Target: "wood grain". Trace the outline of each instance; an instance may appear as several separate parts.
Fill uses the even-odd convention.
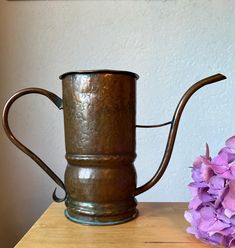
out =
[[[33,226],[29,231],[16,246],[16,248],[28,247],[39,248],[50,248],[54,247],[63,248],[67,247],[72,248],[125,248],[125,247],[132,248],[151,248],[155,247],[159,248],[174,247],[187,247],[194,248],[205,247],[211,247],[200,242],[190,235],[185,232],[188,224],[184,219],[183,214],[187,207],[186,203],[139,203],[138,207],[139,211],[139,217],[127,223],[113,226],[86,226],[77,224],[70,221],[65,218],[63,213],[65,206],[62,204],[53,203]]]

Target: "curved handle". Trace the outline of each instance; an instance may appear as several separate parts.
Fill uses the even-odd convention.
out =
[[[136,127],[150,128],[155,127],[159,127],[171,124],[171,125],[166,146],[163,158],[160,165],[155,174],[148,182],[141,186],[136,188],[135,195],[135,196],[140,194],[146,191],[152,187],[160,180],[164,173],[168,165],[173,149],[177,132],[180,119],[185,106],[190,98],[197,90],[206,85],[209,84],[226,79],[225,75],[220,74],[216,74],[214,75],[209,77],[201,80],[191,86],[185,93],[179,102],[173,116],[172,121],[157,125],[146,126],[142,125],[137,125]]]
[[[63,109],[63,103],[62,99],[53,93],[43,89],[37,88],[27,88],[19,91],[14,94],[7,102],[4,108],[2,120],[3,120],[3,126],[6,133],[8,137],[11,141],[13,143],[22,151],[30,157],[53,179],[55,183],[61,187],[65,192],[65,196],[64,198],[60,198],[56,196],[56,187],[53,193],[53,197],[54,201],[59,202],[61,202],[65,200],[67,195],[66,192],[64,184],[58,176],[34,153],[20,142],[13,134],[9,126],[8,119],[8,117],[9,111],[13,103],[19,98],[24,95],[31,94],[31,93],[36,94],[40,94],[45,96],[51,100],[59,109]]]

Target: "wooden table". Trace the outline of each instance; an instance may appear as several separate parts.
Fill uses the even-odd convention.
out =
[[[185,247],[189,248],[210,247],[197,240],[192,236],[186,233],[186,228],[188,224],[184,219],[184,212],[188,206],[184,203],[139,203],[138,208],[140,213],[138,218],[129,222],[120,225],[110,226],[86,226],[74,223],[68,220],[64,216],[64,204],[52,203],[52,204],[19,242],[16,246],[18,248],[55,248],[102,248],[148,248]]]

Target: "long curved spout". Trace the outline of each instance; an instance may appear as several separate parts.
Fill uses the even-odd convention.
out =
[[[174,145],[177,132],[180,119],[185,106],[187,103],[190,97],[199,89],[206,85],[210,84],[226,79],[225,75],[220,74],[216,74],[214,75],[206,78],[199,81],[190,87],[185,93],[179,102],[177,107],[175,111],[171,122],[168,122],[161,125],[145,126],[138,125],[137,127],[155,127],[162,126],[167,124],[171,124],[171,125],[165,150],[163,158],[159,167],[157,171],[153,177],[145,184],[137,188],[136,187],[135,195],[138,195],[144,192],[152,187],[160,180],[164,173],[167,167],[170,160]]]

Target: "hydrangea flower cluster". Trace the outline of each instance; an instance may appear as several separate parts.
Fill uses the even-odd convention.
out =
[[[214,245],[221,245],[230,248],[235,248],[235,135],[226,141],[225,147],[220,150],[217,156],[211,158],[209,154],[209,148],[206,144],[206,156],[200,156],[194,161],[192,169],[192,177],[193,181],[188,185],[192,195],[192,199],[189,204],[188,209],[185,213],[185,219],[192,225],[187,228],[187,232],[194,235],[197,238],[204,242]]]

